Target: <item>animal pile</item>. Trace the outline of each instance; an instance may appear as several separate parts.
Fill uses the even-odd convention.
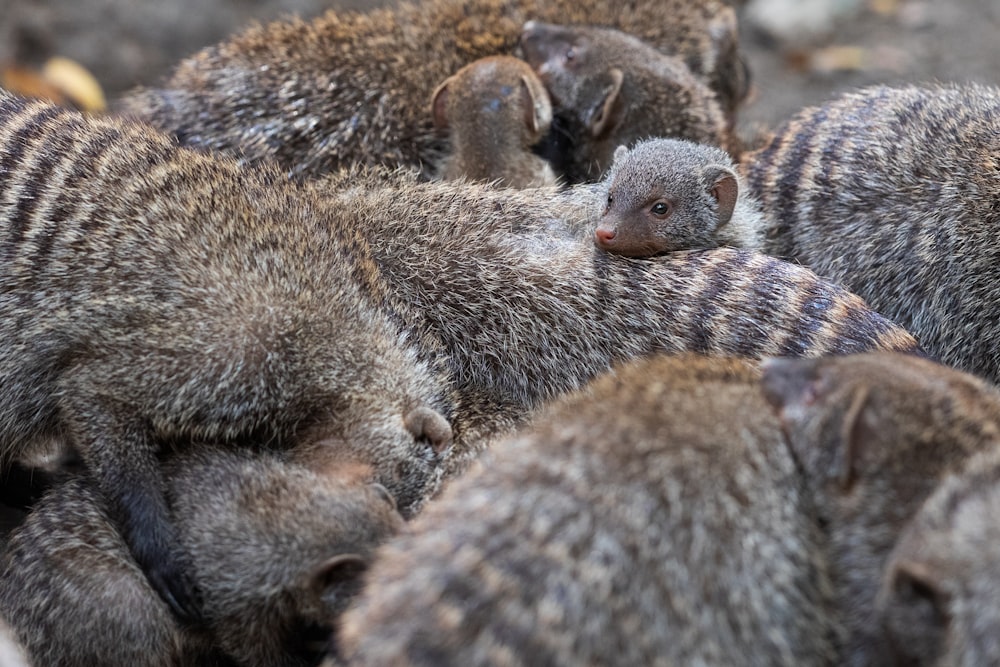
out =
[[[866,89],[798,114],[755,151],[743,153],[733,127],[749,84],[733,8],[721,0],[642,1],[425,0],[367,12],[342,12],[254,27],[183,62],[161,88],[136,90],[102,118],[0,92],[0,461],[4,504],[20,518],[0,541],[0,624],[12,655],[33,667],[87,665],[771,665],[988,664],[1000,662],[1000,536],[992,513],[1000,507],[1000,328],[992,277],[1000,212],[1000,91],[977,85]]]

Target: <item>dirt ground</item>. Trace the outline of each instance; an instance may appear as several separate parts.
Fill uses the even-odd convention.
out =
[[[755,95],[741,116],[745,124],[776,124],[804,105],[822,101],[843,90],[877,82],[972,81],[1000,85],[1000,0],[786,0],[792,8],[808,4],[840,8],[838,19],[820,20],[821,31],[794,30],[788,36],[768,34],[748,20],[741,22],[746,55],[755,80]],[[0,63],[36,66],[54,54],[75,60],[94,73],[110,98],[137,84],[157,84],[177,61],[205,45],[219,41],[251,21],[267,21],[291,13],[310,18],[329,8],[360,8],[387,3],[373,0],[159,0],[150,3],[133,0],[0,0]],[[748,6],[765,4],[771,0],[749,0]],[[843,6],[857,6],[853,12],[843,13]]]

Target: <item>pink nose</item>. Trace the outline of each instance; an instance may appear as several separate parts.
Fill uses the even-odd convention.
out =
[[[595,240],[598,245],[605,245],[611,242],[616,236],[616,232],[610,229],[600,227],[595,230]]]

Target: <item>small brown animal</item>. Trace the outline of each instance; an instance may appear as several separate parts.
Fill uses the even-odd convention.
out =
[[[996,448],[1000,432],[1000,390],[973,376],[917,357],[885,353],[810,360],[767,360],[764,365],[762,382],[766,398],[776,408],[796,458],[810,480],[819,517],[829,537],[829,559],[837,606],[846,621],[847,634],[842,664],[859,665],[882,664],[883,641],[875,613],[875,600],[885,567],[898,537],[946,473],[960,469],[971,455]]]
[[[1000,88],[969,84],[938,86],[876,87],[850,93],[819,106],[804,109],[779,129],[771,143],[742,159],[750,194],[759,200],[767,223],[763,251],[801,264],[859,294],[875,309],[912,331],[932,358],[1000,383],[1000,244],[997,240],[1000,212]]]
[[[582,391],[549,407],[526,431],[493,447],[483,464],[451,483],[398,538],[381,547],[362,592],[342,618],[342,656],[351,665],[688,665],[835,665],[838,628],[829,610],[830,587],[811,500],[777,423],[760,393],[753,363],[682,355],[633,362],[598,379]]]
[[[570,145],[566,177],[569,182],[600,180],[611,165],[616,147],[651,137],[676,137],[696,142],[727,146],[729,130],[728,124],[714,92],[700,81],[680,58],[663,54],[631,35],[612,29],[581,26],[563,26],[530,21],[524,27],[520,44],[525,58],[531,64],[550,93],[557,117],[563,121]]]
[[[877,604],[882,626],[887,635],[893,664],[969,667],[1000,664],[1000,545],[1000,439],[991,448],[970,458],[962,470],[947,476],[904,531],[890,557]]]
[[[186,146],[226,152],[247,163],[274,161],[295,178],[315,177],[355,163],[422,168],[430,172],[447,150],[447,142],[435,131],[426,111],[427,97],[442,80],[480,57],[515,54],[522,24],[529,19],[605,25],[628,31],[667,53],[681,57],[702,82],[709,82],[728,108],[736,109],[747,94],[746,73],[739,51],[736,12],[719,0],[431,0],[417,3],[405,2],[367,12],[331,11],[311,21],[289,20],[252,28],[181,63],[162,89],[138,90],[121,103],[118,108],[177,137]]]
[[[671,139],[653,139],[637,143],[631,150],[622,145],[615,151],[614,162],[604,180],[608,201],[594,233],[596,246],[611,253],[634,257],[645,257],[675,250],[721,246],[754,247],[761,245],[756,237],[764,227],[755,203],[747,197],[731,159],[725,151],[711,146]]]
[[[446,79],[434,92],[431,107],[435,127],[449,131],[451,148],[442,165],[441,177],[445,179],[467,178],[471,180],[495,181],[504,186],[522,188],[557,184],[551,165],[530,150],[549,130],[552,119],[552,109],[548,94],[530,66],[522,60],[509,56],[494,56],[477,60]]]
[[[314,664],[326,649],[333,621],[356,591],[374,548],[403,525],[391,496],[383,487],[362,482],[372,474],[365,466],[342,462],[340,469],[319,474],[270,454],[204,448],[180,454],[166,464],[164,475],[182,547],[190,557],[193,577],[202,594],[206,628],[197,629],[179,625],[136,565],[112,520],[102,495],[83,475],[53,490],[36,507],[14,535],[0,561],[0,611],[9,618],[35,665],[163,666],[181,664],[231,664],[247,666],[293,666]]]

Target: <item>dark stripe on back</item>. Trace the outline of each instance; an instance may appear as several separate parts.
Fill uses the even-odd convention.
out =
[[[0,151],[0,202],[3,201],[12,180],[12,175],[20,168],[27,147],[44,133],[46,123],[53,118],[67,112],[54,106],[45,106],[32,115],[30,119],[7,139],[4,150]]]
[[[793,230],[799,223],[798,219],[801,190],[806,187],[802,182],[804,168],[812,156],[815,137],[828,116],[828,108],[820,107],[805,121],[796,125],[796,134],[790,140],[789,148],[784,155],[784,159],[778,167],[780,175],[776,182],[776,200],[772,210],[773,225],[769,231],[769,237],[783,239],[787,247],[780,250],[769,248],[769,254],[784,258],[794,257],[794,244],[789,243]]]
[[[795,283],[800,293],[804,293],[800,310],[792,315],[795,315],[793,334],[782,341],[779,356],[802,356],[823,350],[827,347],[828,341],[817,340],[817,336],[830,319],[831,308],[839,301],[839,290],[813,276],[808,276],[810,283],[804,284],[807,275],[803,275],[801,279]]]
[[[698,296],[689,335],[692,350],[698,352],[706,352],[712,349],[713,333],[710,327],[712,318],[719,311],[718,296],[733,289],[731,277],[734,268],[725,262],[718,262],[702,271],[708,287]]]

